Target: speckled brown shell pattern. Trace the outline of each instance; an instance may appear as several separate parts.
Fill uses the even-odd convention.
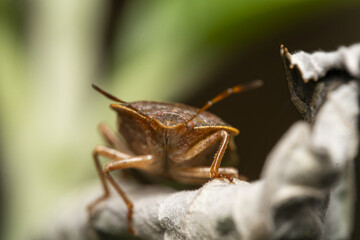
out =
[[[184,122],[191,117],[196,114],[199,109],[194,107],[189,106],[184,104],[172,103],[167,103],[151,101],[141,101],[132,103],[130,104],[144,113],[144,114],[156,119],[165,125],[170,126],[178,124]],[[209,126],[226,126],[231,127],[231,126],[215,115],[205,111],[203,112],[193,120],[194,127]]]

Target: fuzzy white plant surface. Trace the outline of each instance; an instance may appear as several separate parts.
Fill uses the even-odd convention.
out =
[[[333,70],[344,70],[354,77],[358,79],[360,78],[360,43],[347,47],[340,47],[337,51],[329,52],[320,51],[313,53],[309,53],[302,51],[300,51],[290,57],[292,65],[297,65],[301,71],[302,77],[306,83],[311,80],[316,81],[326,75],[328,71]]]

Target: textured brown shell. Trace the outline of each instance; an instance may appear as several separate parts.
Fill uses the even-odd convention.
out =
[[[142,112],[140,114],[126,106],[119,104],[111,104],[110,107],[115,110],[121,115],[128,114],[135,114],[139,116],[137,117],[143,118],[143,114],[151,118],[158,120],[164,128],[170,128],[177,125],[181,124],[185,122],[189,119],[196,114],[199,109],[194,107],[183,104],[175,103],[168,103],[152,101],[136,101],[129,104]],[[194,129],[199,128],[208,128],[208,127],[228,130],[231,134],[236,135],[240,132],[237,129],[233,127],[214,114],[204,111],[192,120],[194,124]]]

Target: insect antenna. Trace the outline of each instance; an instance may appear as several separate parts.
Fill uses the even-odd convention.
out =
[[[124,101],[119,99],[111,94],[105,91],[96,85],[94,84],[92,84],[92,87],[97,91],[109,99],[114,101],[122,103],[127,107],[135,111],[139,114],[146,118],[147,120],[151,120],[151,118],[143,113],[139,110],[131,105],[130,104],[130,103]]]
[[[126,102],[121,100],[107,92],[102,89],[96,85],[94,84],[92,84],[92,87],[97,91],[109,99],[117,102],[124,103],[128,103]]]
[[[261,80],[255,80],[247,83],[241,84],[240,84],[226,90],[219,94],[215,97],[206,103],[202,108],[198,110],[198,112],[185,122],[185,124],[189,123],[191,121],[197,116],[204,111],[210,107],[214,104],[224,99],[233,94],[237,93],[254,89],[262,86],[263,85],[263,81]]]

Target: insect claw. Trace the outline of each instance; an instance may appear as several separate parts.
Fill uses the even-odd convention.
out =
[[[231,175],[227,174],[217,173],[210,173],[210,178],[211,180],[216,179],[220,179],[224,180],[225,179],[229,181],[230,183],[234,183],[234,179]]]

